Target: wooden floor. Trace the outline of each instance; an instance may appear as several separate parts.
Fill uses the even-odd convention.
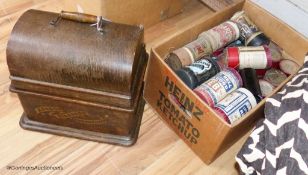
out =
[[[33,8],[59,12],[62,8],[62,0],[0,0],[0,115],[0,174],[108,174],[121,174],[125,175],[136,174],[151,174],[155,175],[162,174],[212,174],[223,175],[238,174],[235,165],[234,157],[241,147],[248,135],[248,134],[235,144],[213,163],[209,166],[204,164],[160,119],[148,105],[146,105],[143,118],[138,142],[133,147],[127,148],[68,138],[34,132],[24,130],[19,127],[19,120],[23,111],[16,94],[9,93],[9,74],[6,62],[6,56],[5,51],[8,38],[13,26],[18,18],[26,9]],[[159,42],[164,38],[183,26],[187,25],[192,20],[196,19],[200,16],[199,12],[192,12],[188,15],[184,13],[146,30],[145,37],[148,49]],[[35,171],[17,170],[8,170],[8,166],[61,166],[63,170],[47,171],[33,170]]]

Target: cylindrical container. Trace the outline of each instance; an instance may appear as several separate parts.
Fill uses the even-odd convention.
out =
[[[249,90],[254,96],[258,104],[263,98],[259,82],[255,69],[250,68],[240,69],[240,73],[243,83],[243,87]]]
[[[257,105],[256,99],[250,91],[244,88],[239,88],[227,96],[216,105],[214,109],[220,116],[224,118],[224,120],[231,124],[238,120],[242,117],[250,110]]]
[[[287,76],[281,71],[277,69],[273,68],[268,70],[267,69],[266,75],[265,73],[264,80],[265,80],[272,84],[275,87],[279,86],[283,81],[287,79]]]
[[[279,66],[281,71],[283,71],[286,75],[290,75],[294,74],[298,71],[300,67],[297,63],[293,61],[288,59],[283,59],[285,60],[280,61]]]
[[[256,47],[238,47],[239,59],[239,67],[240,69],[249,68],[260,69],[264,69],[268,68],[272,66],[272,59],[269,48],[266,46],[258,46]]]
[[[210,58],[203,58],[194,63],[189,66],[187,66],[184,68],[177,70],[176,73],[179,77],[189,88],[193,89],[206,81],[218,73],[221,69],[219,65],[214,59]]]
[[[236,47],[229,47],[224,50],[223,54],[222,54],[217,57],[217,61],[223,65],[227,67],[234,68],[238,68],[239,66],[239,57],[238,48]]]
[[[176,70],[180,69],[185,66],[187,66],[202,58],[204,56],[208,56],[212,54],[213,52],[212,46],[210,45],[209,41],[204,38],[198,38],[190,43],[170,53],[165,60],[165,61],[169,66],[171,69]]]
[[[209,56],[218,49],[223,47],[239,38],[239,29],[235,22],[227,21],[205,32],[201,33],[197,39],[186,45],[174,51],[168,55],[165,61],[173,70],[177,70],[185,66],[187,66],[200,59],[204,56]]]
[[[239,74],[235,69],[231,68],[226,68],[204,83],[197,87],[194,91],[200,98],[210,106],[214,106],[216,104],[221,100],[228,94],[242,86],[242,80]]]
[[[219,62],[229,67],[242,69],[247,68],[261,69],[265,69],[271,67],[272,65],[272,60],[270,52],[267,46],[259,46],[255,47],[232,47],[226,48],[225,52],[218,58]]]
[[[264,98],[268,96],[274,91],[275,87],[267,81],[265,80],[260,79],[259,82],[262,94],[262,95]]]
[[[269,47],[272,59],[272,67],[275,68],[279,69],[279,63],[282,59],[283,58],[282,55],[281,51],[282,49],[277,45],[273,42],[270,42],[269,46],[267,47]]]
[[[244,11],[240,11],[240,12],[235,13],[231,19],[232,21],[237,22],[238,25],[240,30],[240,40],[247,46],[255,46],[268,45],[270,41],[265,35],[264,33],[260,31],[256,25],[251,21],[245,13]]]
[[[209,41],[212,47],[213,51],[215,51],[221,48],[222,48],[228,44],[233,42],[239,38],[240,32],[238,27],[237,24],[231,21],[227,21],[207,31],[201,33],[198,38],[204,38],[208,41]]]

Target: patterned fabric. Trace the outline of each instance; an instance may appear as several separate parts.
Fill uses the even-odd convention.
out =
[[[308,58],[307,56],[303,67],[293,79],[278,93],[271,98],[267,99],[265,106],[265,118],[258,122],[256,127],[236,157],[236,161],[237,161],[243,174],[252,175],[250,174],[275,175],[307,175],[308,173]]]

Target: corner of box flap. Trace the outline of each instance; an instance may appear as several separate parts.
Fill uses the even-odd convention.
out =
[[[203,3],[210,8],[216,12],[220,11],[232,5],[242,2],[246,1],[244,0],[201,0],[202,4]]]

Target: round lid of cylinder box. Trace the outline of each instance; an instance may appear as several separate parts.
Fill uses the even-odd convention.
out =
[[[175,71],[178,76],[189,88],[193,89],[200,85],[218,73],[221,69],[219,65],[214,59],[205,57],[204,58],[190,65],[176,71]]]

